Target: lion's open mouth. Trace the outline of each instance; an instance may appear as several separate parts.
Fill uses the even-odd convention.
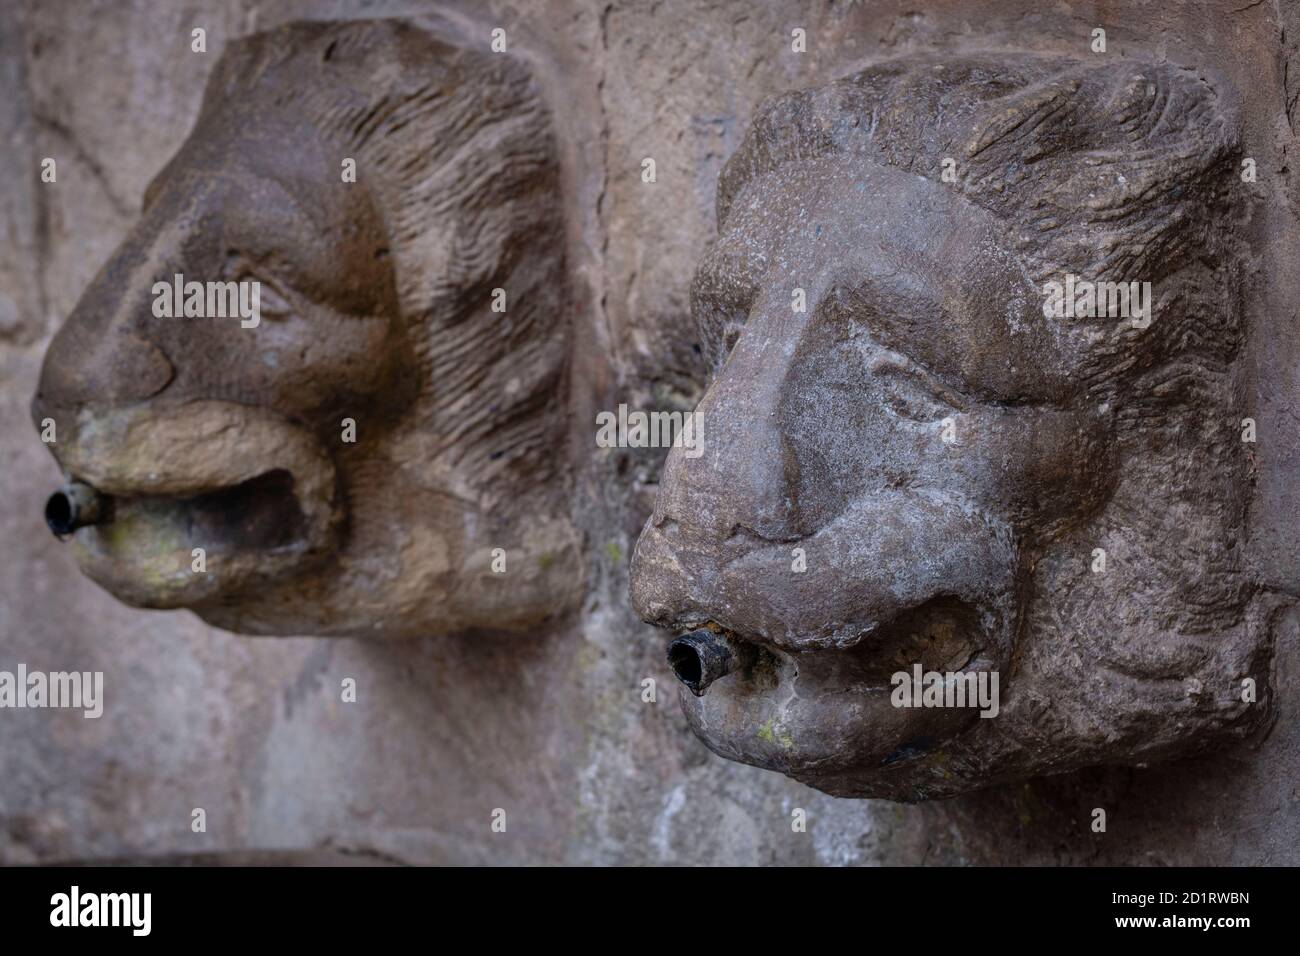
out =
[[[291,546],[303,536],[304,516],[294,492],[294,477],[286,470],[274,469],[238,484],[183,498],[152,496],[111,498],[114,513],[131,510],[160,517],[166,516],[182,525],[189,541],[212,552],[270,551]]]
[[[270,550],[290,545],[301,538],[304,527],[304,516],[293,490],[295,481],[288,471],[276,469],[234,486],[201,495],[182,503],[188,508],[189,526],[194,539],[211,542],[224,548],[246,550]]]
[[[702,696],[714,682],[737,671],[744,681],[752,680],[757,670],[772,672],[775,665],[787,664],[797,675],[802,668],[833,676],[839,685],[864,687],[888,685],[893,674],[920,664],[926,671],[958,672],[980,658],[987,642],[978,613],[967,603],[953,597],[940,597],[907,611],[882,624],[862,631],[854,641],[842,649],[829,650],[821,646],[806,650],[781,649],[755,636],[742,634],[710,619],[674,639],[668,646],[668,661],[676,676],[695,696]]]
[[[273,469],[244,482],[195,495],[180,497],[153,495],[108,495],[89,490],[89,486],[77,481],[51,495],[45,513],[47,523],[57,536],[65,537],[81,527],[96,525],[106,532],[119,515],[152,514],[156,519],[182,523],[189,540],[208,551],[268,551],[291,546],[302,537],[306,526],[303,511],[294,493],[294,478],[286,469]]]
[[[273,468],[244,481],[184,495],[138,494],[119,487],[111,494],[86,493],[86,484],[75,481],[49,498],[45,520],[59,537],[71,536],[84,571],[127,603],[149,607],[195,606],[229,597],[260,580],[266,582],[310,557],[322,529],[314,528],[298,496],[294,475],[287,469]]]
[[[198,607],[242,599],[325,559],[336,549],[345,514],[333,464],[323,446],[308,431],[261,408],[218,402],[196,402],[168,409],[132,409],[78,416],[70,439],[59,444],[59,458],[72,482],[48,500],[45,518],[56,535],[70,536],[81,570],[124,602],[145,607]]]
[[[997,669],[1002,656],[988,622],[971,603],[943,595],[860,632],[841,646],[829,648],[824,640],[786,636],[776,641],[730,629],[711,617],[669,643],[669,664],[678,679],[693,696],[682,698],[688,720],[710,748],[727,757],[798,775],[828,772],[849,764],[883,768],[926,755],[978,717],[974,709],[935,711],[899,709],[890,700],[899,672],[910,676],[918,664],[923,672],[958,674]]]

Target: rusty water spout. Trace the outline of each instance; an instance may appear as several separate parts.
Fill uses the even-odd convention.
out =
[[[667,652],[668,662],[676,677],[697,697],[702,696],[711,684],[732,671],[738,662],[735,647],[726,636],[708,629],[699,629],[681,636],[670,643]]]
[[[79,528],[104,521],[106,510],[104,497],[91,486],[81,482],[73,481],[50,496],[46,503],[44,514],[47,525],[57,537],[64,538]]]

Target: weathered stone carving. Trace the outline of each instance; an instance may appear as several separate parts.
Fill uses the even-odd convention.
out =
[[[123,601],[145,607],[189,607],[213,624],[251,634],[399,635],[532,627],[572,606],[581,588],[577,535],[565,516],[564,385],[568,332],[556,151],[547,110],[528,69],[512,56],[470,51],[441,35],[402,21],[294,24],[232,43],[213,72],[193,133],[147,191],[142,219],[86,292],[48,351],[32,415],[57,422],[55,456],[77,486],[52,502],[51,523],[70,530],[79,491],[97,489],[102,512],[72,538],[83,571]],[[151,288],[178,275],[200,282],[260,282],[261,323],[246,329],[237,318],[159,317]],[[205,571],[195,571],[194,548],[202,548]]]
[[[675,669],[701,696],[681,695],[691,727],[716,754],[785,773],[832,794],[918,800],[1085,765],[1153,761],[1247,735],[1268,721],[1271,595],[1257,586],[1245,555],[1251,448],[1241,442],[1237,354],[1243,338],[1236,125],[1222,89],[1194,70],[1133,61],[1096,66],[1046,57],[1001,55],[895,60],[821,88],[769,100],[720,177],[717,240],[697,269],[691,299],[702,342],[716,360],[714,381],[699,406],[707,424],[704,454],[692,460],[674,449],[632,563],[632,600],[646,621],[677,630],[701,629],[673,647]],[[1044,316],[1045,288],[1072,275],[1082,280],[1151,282],[1150,320]],[[894,673],[999,674],[1000,710],[987,720],[970,708],[893,706]]]

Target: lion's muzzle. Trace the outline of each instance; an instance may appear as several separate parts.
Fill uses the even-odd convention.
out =
[[[196,401],[165,408],[81,409],[54,450],[70,482],[47,501],[46,520],[55,535],[71,537],[82,571],[128,604],[150,607],[194,607],[263,585],[331,555],[344,517],[333,461],[315,434],[267,409],[221,401]]]

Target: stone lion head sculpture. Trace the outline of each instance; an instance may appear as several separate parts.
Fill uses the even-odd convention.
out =
[[[566,516],[565,383],[569,339],[556,147],[547,110],[529,68],[513,57],[462,48],[440,33],[398,20],[293,24],[232,43],[213,70],[192,134],[147,190],[141,219],[84,294],[47,352],[32,416],[57,425],[52,451],[77,489],[93,498],[93,523],[67,521],[78,493],[52,500],[51,524],[70,532],[81,570],[121,600],[144,608],[188,607],[213,624],[250,634],[400,635],[533,627],[573,605],[581,576],[577,536]],[[225,316],[158,316],[153,287],[180,274],[186,282],[258,282],[261,320],[255,327]]]
[[[783,772],[833,795],[918,800],[1087,765],[1153,761],[1249,734],[1267,719],[1270,598],[1255,585],[1244,556],[1250,472],[1234,361],[1243,339],[1240,251],[1233,209],[1239,135],[1226,94],[1197,71],[1133,61],[1096,66],[1057,58],[1003,54],[891,61],[826,86],[767,101],[719,179],[718,236],[694,275],[691,307],[715,374],[698,410],[706,425],[703,455],[669,454],[656,502],[633,555],[632,600],[646,621],[687,634],[670,651],[689,725],[720,756]],[[1094,282],[1150,282],[1150,320],[1046,314],[1044,289],[1071,276]],[[895,693],[917,673],[954,681],[998,675],[996,716],[961,706],[910,706]]]

